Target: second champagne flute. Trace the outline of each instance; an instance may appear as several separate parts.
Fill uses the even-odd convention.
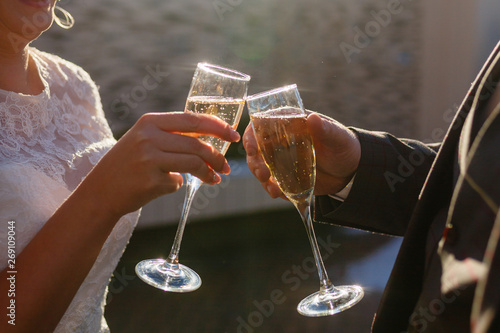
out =
[[[233,70],[206,63],[199,63],[193,77],[184,112],[192,112],[209,114],[219,117],[236,129],[240,120],[248,87],[250,76]],[[136,265],[136,273],[145,282],[155,287],[166,291],[179,292],[187,292],[197,290],[201,285],[201,279],[195,271],[179,263],[179,252],[183,234],[193,197],[202,184],[201,180],[190,174],[186,174],[187,183],[186,188],[186,195],[183,209],[177,231],[171,251],[167,259],[152,259],[144,260]],[[225,155],[230,143],[221,139],[209,136],[199,136],[199,139],[205,141]]]
[[[312,139],[307,126],[307,117],[296,85],[291,85],[247,97],[247,103],[252,125],[260,152],[274,179],[284,194],[294,205],[300,214],[306,229],[317,267],[320,283],[320,290],[308,296],[299,303],[297,309],[300,314],[312,317],[332,315],[349,308],[358,302],[364,295],[362,287],[356,285],[334,286],[328,277],[315,236],[310,211],[310,205],[314,190],[316,171],[315,153]]]

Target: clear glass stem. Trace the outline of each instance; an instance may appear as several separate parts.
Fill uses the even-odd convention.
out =
[[[296,207],[300,214],[307,232],[307,234],[312,250],[317,268],[318,273],[320,282],[320,297],[324,294],[330,294],[335,292],[335,288],[329,278],[323,262],[313,227],[310,209],[310,204],[311,198],[295,202],[294,203],[295,207]]]
[[[170,270],[176,271],[178,268],[179,261],[178,257],[181,245],[182,239],[190,208],[195,194],[200,187],[202,183],[198,178],[193,176],[189,174],[186,174],[187,182],[185,199],[180,220],[172,247],[169,255],[165,263],[165,267]]]

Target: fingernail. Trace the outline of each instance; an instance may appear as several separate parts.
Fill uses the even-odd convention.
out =
[[[214,173],[212,177],[213,181],[214,184],[218,184],[221,180],[220,174],[219,176],[217,173]]]
[[[239,141],[241,137],[240,136],[240,135],[236,130],[232,129],[230,134],[231,140],[235,142]]]
[[[230,165],[226,162],[228,161],[226,161],[223,167],[222,172],[224,174],[229,174],[231,170]]]

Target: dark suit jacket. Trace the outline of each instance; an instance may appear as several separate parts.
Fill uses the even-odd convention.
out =
[[[500,246],[498,242],[500,231],[500,216],[498,209],[500,202],[500,116],[498,116],[500,105],[488,117],[478,115],[497,87],[492,74],[500,69],[499,52],[500,42],[483,67],[460,107],[442,144],[426,145],[421,142],[396,138],[387,133],[371,132],[355,129],[361,142],[362,156],[350,194],[342,204],[328,196],[317,196],[315,202],[315,220],[388,234],[405,236],[373,323],[372,331],[377,333],[406,332],[422,290],[426,272],[426,249],[430,228],[440,214],[445,214],[442,219],[452,228],[440,242],[437,250],[442,262],[459,275],[448,291],[470,284],[474,287],[474,303],[470,312],[472,332],[500,332]],[[457,155],[461,133],[471,139],[459,173],[453,173],[457,168]],[[472,130],[463,127],[468,113],[474,114]],[[433,277],[446,284],[442,275]],[[454,332],[453,327],[449,327],[449,332]]]

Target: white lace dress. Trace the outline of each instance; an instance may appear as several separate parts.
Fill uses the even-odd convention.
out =
[[[16,254],[20,253],[60,205],[65,200],[102,156],[115,142],[103,112],[97,88],[87,73],[77,66],[55,56],[31,48],[32,53],[45,88],[41,94],[34,96],[0,90],[0,270],[7,266],[7,237],[9,221],[15,221]],[[109,331],[103,315],[108,282],[137,222],[139,211],[125,216],[119,221],[106,241],[96,261],[54,332],[87,332],[92,333]]]

